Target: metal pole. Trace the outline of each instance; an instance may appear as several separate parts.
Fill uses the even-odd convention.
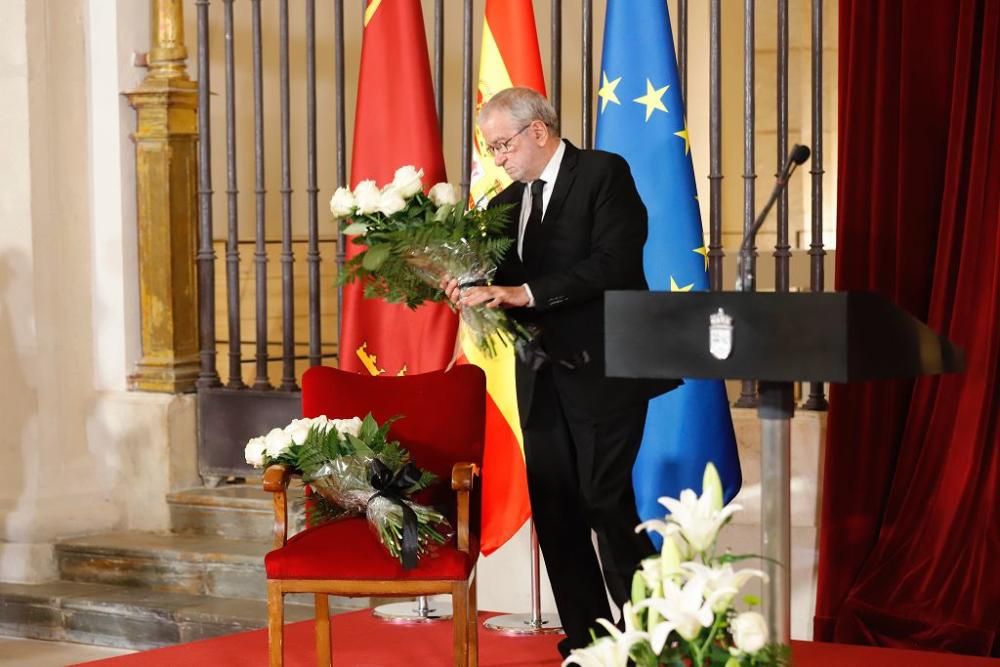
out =
[[[532,521],[530,538],[531,546],[531,590],[531,614],[510,614],[495,616],[484,622],[484,627],[495,632],[512,635],[535,635],[561,633],[562,629],[561,622],[556,614],[542,614],[540,607],[540,556],[537,535]]]
[[[744,235],[753,227],[755,215],[755,80],[755,0],[745,0],[744,7],[744,174]],[[756,246],[752,243],[739,258],[739,276],[743,290],[756,291]],[[741,393],[733,407],[752,408],[757,406],[756,386],[754,380],[742,380],[741,385]],[[748,274],[751,280],[745,279]]]
[[[710,9],[710,125],[709,131],[710,149],[710,219],[709,248],[708,252],[710,288],[714,291],[722,290],[722,265],[723,255],[721,234],[722,226],[722,195],[721,186],[722,174],[721,133],[722,129],[721,110],[721,0],[711,0]]]
[[[791,422],[794,412],[792,382],[760,382],[760,401],[758,412],[761,424],[761,472],[762,504],[761,539],[764,568],[768,575],[763,609],[771,641],[788,645],[790,638],[791,581],[790,518],[790,456]]]
[[[227,216],[228,220],[226,258],[226,271],[229,347],[229,367],[227,389],[243,389],[245,385],[242,379],[239,271],[238,191],[236,143],[235,76],[233,12],[233,0],[224,0],[225,44],[226,132],[227,182]]]
[[[824,289],[824,259],[826,254],[823,238],[823,102],[823,48],[822,41],[823,27],[822,0],[813,0],[812,5],[812,150],[810,175],[812,175],[812,224],[809,254],[811,266],[810,279],[810,291],[821,293]],[[807,400],[801,407],[806,410],[824,411],[828,409],[828,402],[825,397],[823,383],[814,382],[810,384],[810,393]]]
[[[197,49],[198,75],[199,183],[199,234],[197,264],[199,299],[200,372],[196,384],[199,388],[216,387],[221,385],[216,365],[215,324],[215,275],[214,270],[215,256],[212,244],[213,233],[212,204],[211,152],[209,54],[209,0],[198,0],[196,4],[198,43]]]

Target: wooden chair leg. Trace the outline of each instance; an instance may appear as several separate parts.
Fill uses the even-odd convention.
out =
[[[331,640],[329,605],[328,596],[325,594],[315,594],[315,622],[316,642],[317,664],[320,667],[332,667]]]
[[[284,597],[280,581],[268,581],[268,618],[269,640],[269,667],[283,667],[283,637],[284,611],[283,607]]]
[[[469,667],[478,667],[478,633],[479,629],[477,601],[477,574],[474,569],[469,588],[468,611],[468,630],[467,630],[469,649],[469,658],[468,663]]]
[[[468,581],[461,581],[452,583],[453,619],[453,641],[454,663],[455,667],[468,667],[469,661],[468,624]]]

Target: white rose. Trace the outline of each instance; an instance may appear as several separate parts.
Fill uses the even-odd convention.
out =
[[[739,614],[732,622],[731,627],[734,643],[738,649],[746,653],[755,653],[764,647],[767,642],[767,628],[765,620],[762,615],[756,612],[749,611]]]
[[[330,200],[330,210],[332,215],[337,219],[347,218],[353,215],[356,205],[354,196],[349,189],[342,187],[338,187]]]
[[[357,417],[352,417],[354,418],[341,420],[339,419],[332,420],[333,425],[340,434],[349,434],[355,437],[358,437],[362,426],[362,420]]]
[[[427,195],[436,206],[452,206],[458,203],[459,198],[459,194],[456,188],[448,182],[442,182],[433,186]]]
[[[265,437],[261,436],[250,439],[245,448],[245,461],[256,468],[263,466],[264,462],[264,458],[266,450]]]
[[[401,197],[408,199],[423,189],[422,180],[423,170],[418,170],[410,164],[397,169],[392,182],[389,188],[398,192]]]
[[[330,426],[330,421],[325,415],[321,415],[312,419],[312,427],[314,428],[319,432],[325,432]]]
[[[286,451],[291,446],[292,441],[288,434],[282,428],[273,428],[265,437],[265,450],[268,456],[274,458]]]
[[[357,212],[363,214],[370,214],[376,212],[378,209],[381,192],[373,180],[363,180],[355,188],[353,194],[357,208]]]
[[[312,425],[312,420],[308,418],[295,419],[283,429],[293,443],[297,445],[302,445],[305,441]]]
[[[406,207],[406,203],[400,193],[391,187],[387,187],[381,194],[378,203],[378,211],[386,216],[390,216],[402,210]]]

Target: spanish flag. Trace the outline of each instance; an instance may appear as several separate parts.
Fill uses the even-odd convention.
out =
[[[432,85],[420,0],[369,0],[366,6],[351,166],[351,186],[356,186],[361,180],[372,179],[380,186],[391,181],[397,167],[411,165],[424,170],[423,183],[428,186],[447,180]],[[401,305],[363,297],[361,283],[355,282],[344,287],[339,365],[342,369],[379,375],[395,375],[432,371],[446,367],[454,355],[458,320],[446,304],[427,304],[413,311]],[[348,259],[359,253],[362,248],[349,242],[346,254]]]
[[[488,556],[512,537],[530,516],[523,448],[523,439],[519,424],[514,378],[514,352],[510,346],[497,345],[498,357],[485,358],[464,330],[460,333],[462,349],[468,361],[480,367],[486,372],[488,397],[485,451],[483,461],[481,551]],[[527,86],[546,94],[531,0],[486,0],[476,110],[497,91],[513,86]],[[470,194],[473,204],[481,206],[511,182],[506,173],[487,155],[483,138],[477,130],[474,140]]]

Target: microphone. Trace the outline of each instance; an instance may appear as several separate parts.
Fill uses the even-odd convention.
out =
[[[790,178],[797,167],[809,159],[811,152],[807,146],[796,144],[792,148],[776,180],[774,188],[767,202],[742,239],[738,257],[738,275],[736,285],[736,291],[748,291],[752,281],[751,277],[746,274],[746,254],[760,228],[763,224],[769,212],[781,194],[786,188]]]

